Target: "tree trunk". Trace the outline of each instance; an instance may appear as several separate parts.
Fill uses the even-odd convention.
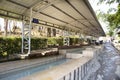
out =
[[[8,28],[8,19],[5,18],[4,21],[4,36],[6,37],[7,36]]]

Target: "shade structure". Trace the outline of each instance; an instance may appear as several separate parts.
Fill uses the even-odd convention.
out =
[[[94,36],[104,36],[105,34],[100,24],[97,19],[95,14],[88,0],[0,0],[0,16],[1,16],[23,20],[30,16],[30,11],[31,7],[33,11],[32,16],[33,18],[38,19],[39,19],[39,22],[37,23],[44,25],[67,30],[72,31],[78,32],[79,33],[83,33],[87,35]]]

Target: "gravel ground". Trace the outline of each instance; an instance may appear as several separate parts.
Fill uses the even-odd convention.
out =
[[[120,56],[118,50],[111,45],[110,43],[106,43],[105,45],[104,43],[104,48],[101,54],[97,57],[95,61],[94,61],[96,65],[92,68],[98,67],[96,69],[98,70],[95,71],[91,73],[93,74],[90,74],[88,79],[86,80],[120,80]],[[101,66],[96,66],[99,65]]]

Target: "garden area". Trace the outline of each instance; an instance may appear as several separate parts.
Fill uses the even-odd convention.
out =
[[[45,50],[55,48],[60,49],[64,49],[62,48],[67,49],[80,47],[84,45],[88,45],[89,41],[89,40],[80,39],[75,37],[70,37],[69,46],[65,45],[64,45],[63,41],[63,37],[57,37],[59,38],[55,37],[51,37],[47,38],[31,38],[31,51],[34,50]],[[15,37],[11,38],[13,37],[5,37],[7,38],[3,37],[0,37],[0,59],[1,63],[3,61],[13,60],[17,60],[20,58],[16,57],[16,58],[12,56],[17,56],[18,54],[22,54],[21,52],[22,40],[21,38]],[[39,56],[42,54],[38,54],[37,57],[51,56],[55,54],[50,53],[50,54]],[[33,58],[34,55],[31,56],[31,55],[30,54],[30,58]],[[55,55],[60,53],[56,52]]]

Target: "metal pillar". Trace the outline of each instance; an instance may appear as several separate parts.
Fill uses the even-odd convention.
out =
[[[63,40],[63,44],[69,46],[69,41],[70,41],[69,37],[69,33],[67,31],[63,31],[63,36],[64,36]]]
[[[30,8],[30,17],[29,22],[25,21],[23,21],[22,32],[22,53],[25,54],[29,55],[31,51],[31,33],[32,19],[32,8]]]

